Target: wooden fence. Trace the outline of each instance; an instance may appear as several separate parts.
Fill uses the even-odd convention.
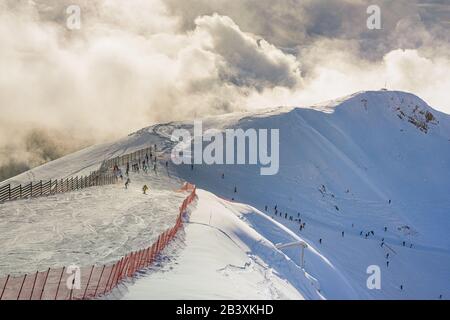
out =
[[[0,187],[0,203],[8,201],[46,196],[78,190],[94,186],[99,186],[117,183],[117,177],[111,173],[104,173],[94,172],[87,176],[50,180],[45,182],[41,181],[37,182],[31,182],[26,185],[20,185],[13,187],[9,184]]]

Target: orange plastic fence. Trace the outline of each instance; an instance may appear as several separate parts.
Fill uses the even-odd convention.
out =
[[[196,187],[187,183],[183,185],[183,190],[187,190],[191,192],[183,202],[179,210],[179,214],[173,227],[160,234],[156,242],[150,247],[130,253],[111,265],[104,265],[100,266],[94,265],[80,268],[79,272],[80,278],[78,290],[72,284],[76,272],[67,272],[69,267],[65,267],[54,269],[49,268],[47,271],[24,275],[16,277],[8,276],[0,279],[0,300],[57,300],[90,299],[95,298],[110,292],[123,280],[136,274],[136,272],[151,265],[156,258],[167,245],[176,235],[182,224],[183,220],[183,216],[187,208],[196,197]]]

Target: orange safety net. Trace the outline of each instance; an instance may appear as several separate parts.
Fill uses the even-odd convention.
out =
[[[19,276],[9,276],[0,278],[0,300],[63,300],[92,299],[111,292],[120,282],[126,278],[135,276],[136,272],[151,265],[156,258],[161,252],[176,235],[183,222],[183,217],[187,208],[196,199],[196,189],[194,185],[185,182],[182,188],[183,191],[190,191],[189,195],[183,202],[179,210],[179,214],[173,227],[160,234],[156,242],[149,247],[141,250],[130,253],[113,264],[100,266],[95,265],[91,266],[83,267],[79,269],[79,281],[74,275],[77,273],[65,267],[53,269],[49,268],[47,271]],[[74,285],[75,283],[79,283],[79,289]]]

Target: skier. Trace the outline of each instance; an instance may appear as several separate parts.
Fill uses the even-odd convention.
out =
[[[129,183],[130,185],[130,181],[131,182],[129,178],[128,177],[125,183],[125,187],[127,190]]]
[[[224,179],[224,173],[222,173],[221,178]]]
[[[405,241],[402,242],[403,246],[405,246]]]
[[[386,259],[390,258],[389,257],[389,253],[386,254]]]
[[[322,238],[320,238],[319,241],[320,244],[322,244]]]
[[[391,199],[389,199],[389,204],[391,204]]]
[[[403,285],[400,285],[400,290],[403,290]]]
[[[387,227],[384,227],[384,231],[387,232]]]
[[[342,231],[342,237],[344,237],[344,231]]]
[[[143,189],[143,194],[146,194],[147,189],[148,191],[148,186],[146,185],[144,185],[142,191]]]
[[[265,206],[265,210],[266,212],[268,208],[266,204]]]
[[[362,230],[360,233],[360,236],[362,236],[363,232]]]
[[[386,261],[387,267],[389,267],[389,261]]]
[[[237,187],[235,185],[234,189],[234,193],[237,193]]]

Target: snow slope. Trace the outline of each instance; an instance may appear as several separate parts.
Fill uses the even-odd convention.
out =
[[[283,299],[319,299],[320,295],[313,284],[305,277],[298,265],[276,248],[273,243],[241,220],[240,212],[252,210],[249,206],[228,203],[208,192],[199,189],[197,204],[192,210],[185,224],[184,232],[168,250],[169,260],[164,261],[154,270],[148,270],[139,278],[113,292],[107,299]],[[274,226],[273,221],[263,221],[267,218],[263,215],[261,222],[268,226]],[[278,226],[277,232],[289,236],[283,228]],[[154,291],[149,288],[159,288]]]
[[[273,216],[275,204],[281,213],[306,221],[306,228],[300,232],[298,223],[277,217],[279,221],[318,247],[323,255],[343,273],[360,298],[418,298],[433,299],[441,296],[450,297],[450,219],[448,215],[450,210],[450,117],[434,110],[416,96],[401,92],[380,91],[359,93],[343,99],[311,108],[282,109],[277,113],[271,112],[248,116],[242,116],[233,123],[228,115],[224,127],[239,128],[280,128],[280,172],[273,176],[259,176],[259,166],[224,165],[220,166],[196,165],[194,171],[188,166],[176,167],[178,175],[207,190],[226,198],[250,204],[261,210],[268,206],[268,214]],[[374,263],[382,269],[382,290],[368,290],[366,286],[366,268]],[[205,129],[217,126],[221,121],[217,118],[203,122]],[[325,298],[341,298],[332,292],[323,290]],[[375,231],[366,240],[365,233]],[[427,112],[433,114],[427,122]],[[310,271],[320,280],[324,278]],[[387,246],[381,247],[382,239]],[[220,179],[223,172],[226,179]],[[236,185],[238,192],[233,193]]]
[[[178,215],[178,208],[186,195],[177,191],[181,185],[180,181],[168,178],[166,174],[155,175],[152,171],[147,174],[130,173],[131,184],[125,189],[123,183],[108,186],[87,188],[80,191],[59,194],[47,197],[8,202],[0,205],[0,277],[9,274],[15,275],[45,270],[50,267],[59,267],[74,264],[84,266],[95,263],[104,264],[113,262],[132,251],[150,246],[161,233],[173,225]],[[149,194],[145,195],[140,190],[145,183],[150,186]]]
[[[185,239],[169,254],[176,262],[167,265],[167,272],[157,272],[139,280],[125,297],[153,297],[150,288],[147,292],[143,289],[163,282],[169,286],[163,295],[181,295],[176,288],[194,288],[185,296],[209,297],[233,297],[233,292],[216,267],[226,264],[243,265],[252,260],[249,274],[232,272],[256,298],[364,298],[436,299],[441,295],[449,299],[450,253],[450,196],[450,116],[434,110],[418,97],[404,92],[378,91],[358,93],[338,100],[307,108],[279,108],[250,113],[231,114],[203,119],[203,129],[248,128],[274,128],[280,130],[280,172],[273,176],[259,176],[259,166],[245,165],[196,165],[193,171],[189,166],[170,166],[171,175],[193,182],[199,187],[221,197],[245,204],[232,203],[217,199],[207,192],[201,193],[197,211],[192,212],[192,221],[209,222],[207,207],[212,221],[233,240],[222,239],[222,232],[208,226],[192,223],[185,228]],[[157,144],[161,158],[167,159],[173,144],[169,138],[174,128],[192,129],[192,122],[177,122],[147,127],[115,143],[95,146],[52,162],[9,180],[15,183],[73,175],[98,168],[103,159]],[[285,257],[272,245],[301,238],[310,244],[306,254],[306,273],[316,279],[314,287],[321,289],[320,294],[302,282],[305,276],[298,268],[298,249],[283,250]],[[366,268],[374,264],[381,267],[382,290],[368,290],[366,286]],[[268,270],[273,270],[271,284],[274,292],[262,292],[257,283],[264,283]],[[193,286],[196,277],[189,278],[189,268],[196,268],[191,274],[206,275],[205,287]],[[298,221],[291,221],[284,216],[304,221],[307,227],[300,232]],[[222,244],[230,259],[219,253]],[[249,245],[254,241],[265,244],[260,247]],[[206,261],[196,266],[195,260]],[[235,297],[242,297],[241,293],[235,292]],[[233,248],[232,241],[240,244]],[[284,267],[277,269],[277,262]]]

